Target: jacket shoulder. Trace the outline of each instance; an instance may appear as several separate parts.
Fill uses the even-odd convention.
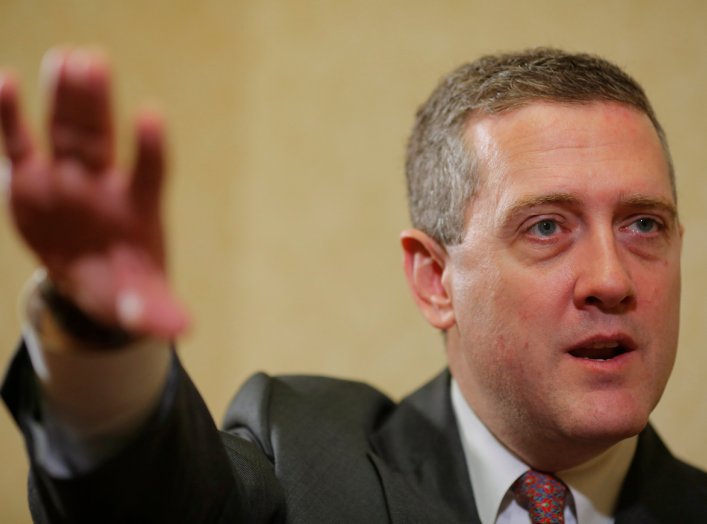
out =
[[[225,431],[266,440],[266,436],[275,431],[299,432],[304,431],[308,433],[326,431],[334,431],[346,428],[353,432],[352,437],[369,435],[395,407],[395,403],[383,393],[369,385],[361,382],[318,376],[294,375],[272,377],[264,373],[257,373],[249,378],[232,400],[224,418],[223,427]],[[263,451],[271,457],[271,449],[266,447]]]
[[[342,518],[346,521],[362,521],[373,518],[379,521],[387,512],[383,491],[375,467],[370,458],[369,438],[395,408],[395,403],[375,388],[359,382],[322,377],[302,376],[272,377],[259,372],[250,378],[236,395],[228,409],[223,426],[228,438],[236,435],[257,447],[271,465],[285,496],[288,520],[297,520],[297,515],[306,515],[306,522],[329,521]]]

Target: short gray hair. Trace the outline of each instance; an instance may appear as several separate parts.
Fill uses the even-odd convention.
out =
[[[572,54],[557,49],[536,48],[519,52],[484,56],[473,62],[463,65],[444,77],[423,106],[418,110],[413,130],[408,142],[406,160],[406,171],[409,207],[412,224],[444,245],[458,244],[462,237],[466,205],[475,194],[479,178],[475,154],[464,142],[465,125],[473,115],[498,113],[521,107],[535,101],[550,101],[564,103],[586,103],[596,101],[612,101],[632,106],[648,116],[656,129],[668,164],[672,189],[675,197],[674,171],[665,134],[642,87],[619,67],[597,56],[586,54]]]

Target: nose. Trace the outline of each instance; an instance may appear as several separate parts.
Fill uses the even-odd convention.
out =
[[[580,309],[588,309],[595,308],[607,313],[621,313],[632,308],[635,303],[635,288],[629,269],[626,263],[628,254],[622,252],[612,232],[608,231],[588,239],[582,250],[577,253],[576,265],[576,278],[574,292],[574,299],[576,307]]]

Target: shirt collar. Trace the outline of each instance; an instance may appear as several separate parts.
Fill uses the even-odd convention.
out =
[[[475,414],[464,398],[456,381],[451,379],[451,399],[459,430],[479,516],[483,524],[495,523],[503,500],[513,482],[530,467],[499,442]],[[575,512],[578,524],[593,524],[599,522],[611,522],[613,513],[623,481],[627,473],[637,445],[637,436],[618,443],[600,455],[581,465],[556,473],[569,487],[574,499]]]
[[[557,476],[563,480],[570,488],[575,502],[577,521],[581,524],[587,523],[602,522],[612,518],[624,480],[634,456],[637,445],[638,437],[634,436],[619,442],[601,454],[588,461],[573,468],[558,472]]]

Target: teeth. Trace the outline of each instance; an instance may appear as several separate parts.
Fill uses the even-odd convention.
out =
[[[586,345],[587,348],[594,349],[612,349],[617,347],[621,344],[615,341],[608,341],[606,342],[598,342]]]

